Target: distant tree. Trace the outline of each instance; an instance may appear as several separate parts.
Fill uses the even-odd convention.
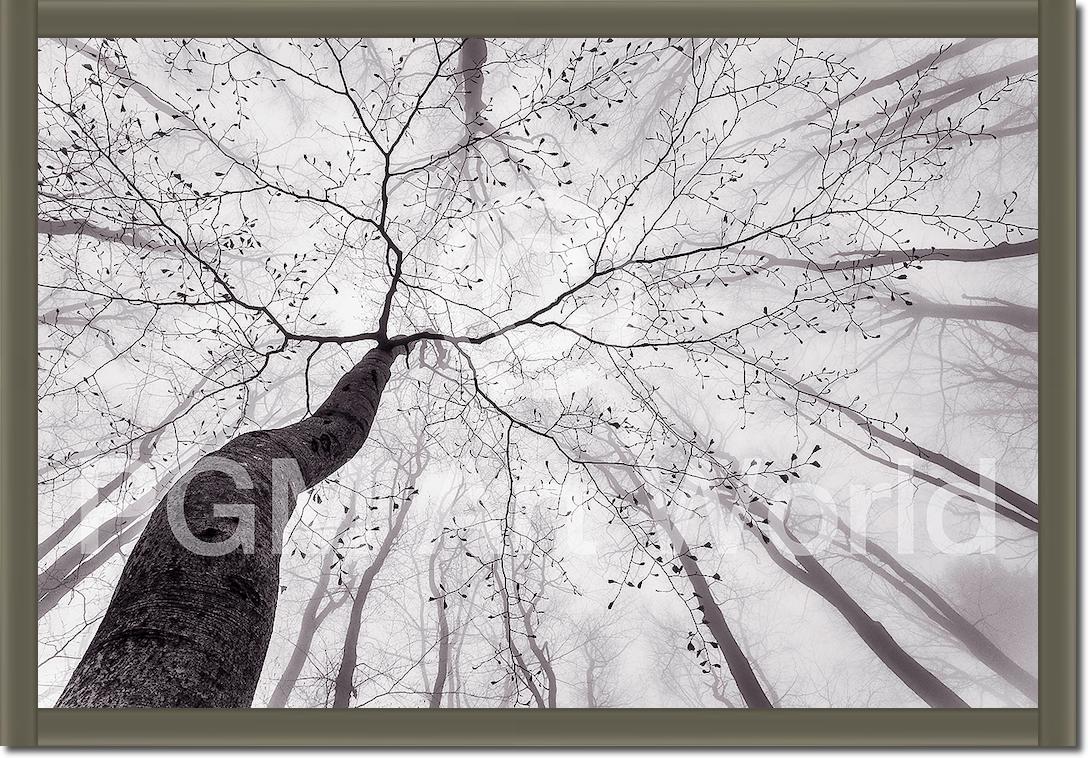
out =
[[[747,456],[755,425],[775,452],[754,472],[748,514],[769,520],[772,484],[848,473],[806,453],[802,425],[829,443],[844,425],[855,435],[835,450],[879,471],[891,447],[918,462],[915,487],[984,485],[971,440],[983,424],[988,452],[1018,448],[989,499],[966,491],[956,508],[999,513],[1023,554],[1032,552],[1040,514],[1031,492],[1032,407],[1036,320],[1031,277],[1038,249],[1031,196],[1035,59],[1016,43],[765,40],[64,40],[44,42],[39,90],[42,509],[58,515],[40,544],[39,611],[46,618],[138,535],[103,616],[56,703],[60,706],[248,707],[254,700],[276,624],[285,525],[342,519],[319,511],[319,492],[347,493],[341,473],[385,485],[398,461],[403,475],[385,520],[353,547],[361,571],[333,601],[325,546],[317,550],[296,642],[304,657],[323,619],[348,620],[340,651],[325,662],[334,707],[398,698],[420,706],[497,704],[550,707],[600,695],[597,656],[576,677],[563,674],[577,659],[549,618],[560,594],[611,581],[622,595],[654,590],[691,616],[690,646],[717,702],[767,708],[785,700],[744,642],[746,621],[714,593],[740,577],[718,577],[701,562],[722,556],[713,542],[696,543],[654,488],[681,496],[722,476],[693,464]],[[416,661],[389,650],[392,683],[359,681],[357,662],[374,581],[391,569],[433,596],[435,626]],[[903,647],[820,562],[764,543],[764,555],[827,602],[910,689],[934,707],[967,703]],[[409,560],[411,493],[437,500],[438,474],[453,469],[469,484],[422,561]],[[623,547],[593,568],[564,552],[573,511],[593,505],[609,515],[604,527]],[[73,497],[84,474],[120,453],[130,461],[89,500]],[[989,664],[1003,666],[948,609],[937,625]],[[283,706],[307,664],[291,655],[269,702]],[[90,530],[105,538],[89,556],[70,543]],[[102,500],[139,506],[99,522]],[[717,419],[710,436],[694,432],[698,411]],[[899,381],[915,383],[922,408],[900,390]],[[898,379],[879,373],[892,349]],[[884,560],[884,578],[911,583]]]

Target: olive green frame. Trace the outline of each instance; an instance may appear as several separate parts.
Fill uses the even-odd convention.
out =
[[[400,746],[714,746],[718,745],[899,746],[1073,746],[1077,741],[1076,342],[1076,113],[1074,0],[511,0],[42,0],[0,0],[0,495],[0,742],[13,746],[379,745]],[[157,711],[40,709],[36,707],[35,539],[36,521],[36,349],[35,116],[36,36],[420,36],[479,34],[491,36],[689,36],[695,31],[701,36],[836,36],[1040,37],[1040,501],[1045,512],[1040,531],[1040,708],[954,711],[916,710],[555,710]]]

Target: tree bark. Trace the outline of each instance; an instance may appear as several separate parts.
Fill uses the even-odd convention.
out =
[[[82,557],[80,545],[74,546],[39,576],[38,619],[42,618],[51,611],[85,579],[100,568],[121,551],[124,546],[138,537],[147,520],[147,513],[130,520],[119,516],[98,527],[97,537],[108,542],[90,556]]]
[[[253,487],[241,485],[221,470],[201,470],[199,465],[171,489],[152,514],[123,571],[103,621],[57,703],[58,707],[202,707],[235,708],[250,706],[270,641],[278,593],[282,525],[273,510],[273,462],[286,459],[297,464],[303,488],[313,487],[346,463],[359,451],[368,436],[396,351],[376,346],[340,379],[331,394],[313,415],[286,427],[242,434],[203,460],[211,467],[234,463],[250,477]],[[251,516],[253,547],[241,545],[222,555],[199,554],[182,542],[216,543],[231,539]],[[190,533],[177,535],[170,522],[169,504],[173,494],[182,505],[185,525]],[[242,517],[217,516],[216,504],[233,504]],[[286,517],[294,506],[295,491],[286,498]]]
[[[38,601],[38,619],[44,617],[92,571],[104,564],[124,546],[139,536],[140,530],[155,506],[156,490],[160,487],[178,481],[179,477],[171,476],[165,479],[160,478],[121,513],[100,524],[93,533],[70,547],[39,573],[37,579]],[[198,456],[192,455],[179,461],[180,465],[186,467],[198,460]],[[93,568],[87,569],[88,564],[93,564]]]

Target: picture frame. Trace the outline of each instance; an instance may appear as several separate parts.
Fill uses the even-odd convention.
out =
[[[1072,0],[520,0],[504,3],[481,0],[57,0],[0,0],[0,353],[2,357],[0,509],[0,742],[13,747],[112,746],[632,746],[1025,746],[1060,747],[1076,745],[1077,681],[1076,186],[1075,8]],[[1044,512],[1039,535],[1039,705],[1038,709],[922,710],[783,710],[779,711],[651,709],[475,710],[88,710],[36,707],[36,598],[33,587],[36,486],[36,350],[35,113],[36,39],[44,37],[261,36],[416,36],[466,34],[517,36],[685,36],[695,30],[702,36],[841,36],[1038,37],[1039,45],[1040,396],[1039,499]]]

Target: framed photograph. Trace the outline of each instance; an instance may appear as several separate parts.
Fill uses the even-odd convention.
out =
[[[1076,743],[1076,331],[1074,7],[1070,0],[477,2],[1,0],[2,386],[0,721],[5,745],[786,746],[1068,746]]]

